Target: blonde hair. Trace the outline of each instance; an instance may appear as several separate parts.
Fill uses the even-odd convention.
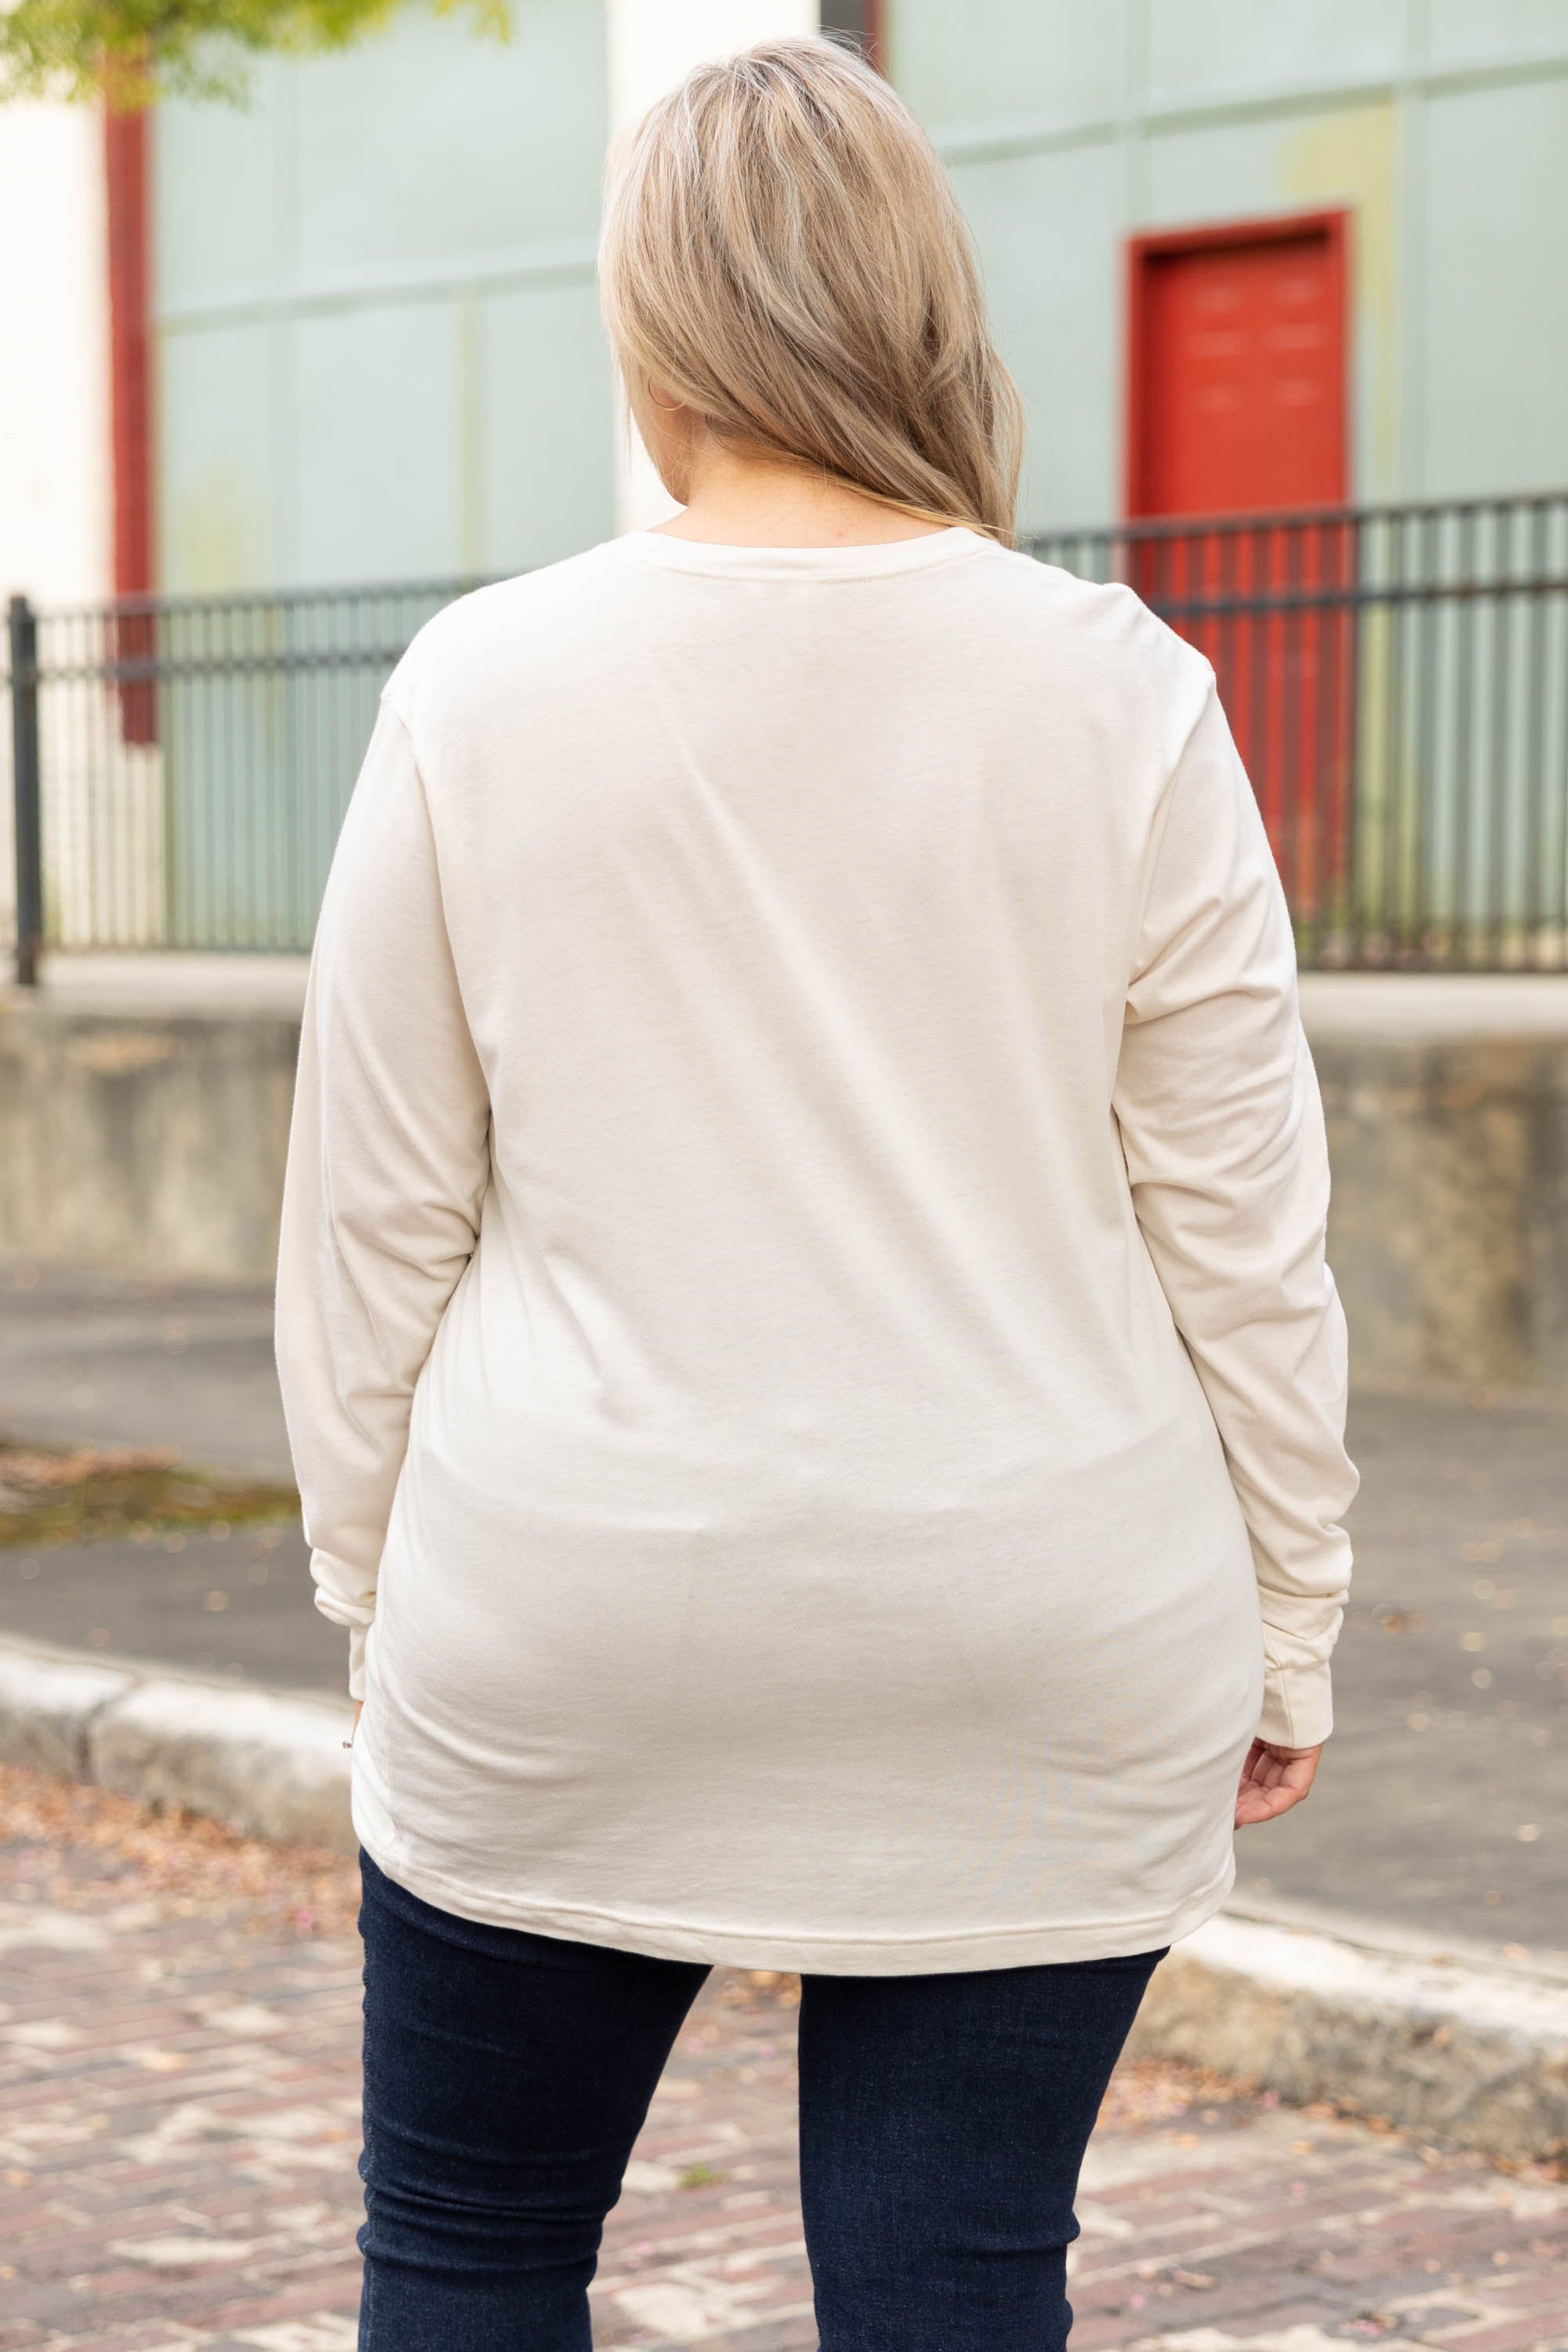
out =
[[[952,186],[930,142],[901,99],[859,58],[819,37],[774,39],[696,70],[650,110],[610,163],[599,270],[605,320],[635,415],[654,385],[693,412],[720,441],[818,469],[880,502],[940,524],[963,524],[1011,543],[1022,440],[1022,403],[991,341],[974,250]]]

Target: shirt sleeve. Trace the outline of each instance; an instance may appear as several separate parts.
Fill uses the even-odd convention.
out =
[[[1127,998],[1114,1099],[1137,1215],[1156,1271],[1214,1414],[1252,1542],[1264,1629],[1266,1680],[1260,1737],[1292,1748],[1317,1744],[1331,1730],[1330,1658],[1342,1618],[1352,1557],[1341,1518],[1360,1483],[1344,1448],[1347,1346],[1343,1314],[1324,1253],[1330,1173],[1320,1091],[1299,1013],[1292,926],[1260,814],[1210,678],[1205,698],[1157,811],[1140,934]]]
[[[365,1635],[374,1612],[380,1559],[406,1444],[414,1391],[443,1313],[476,1244],[489,1168],[489,1098],[461,998],[445,919],[431,817],[408,731],[389,700],[384,699],[331,865],[310,970],[283,1200],[277,1300],[277,1359],[319,1610],[351,1631],[350,1693],[363,1696]]]

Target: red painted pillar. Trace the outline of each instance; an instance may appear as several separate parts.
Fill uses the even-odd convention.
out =
[[[112,488],[113,583],[116,599],[147,595],[154,586],[152,476],[148,117],[143,110],[119,111],[111,106],[105,114]],[[156,700],[152,679],[132,677],[121,682],[123,735],[128,743],[156,741]],[[115,658],[132,667],[151,659],[153,650],[151,617],[129,614],[118,622]]]

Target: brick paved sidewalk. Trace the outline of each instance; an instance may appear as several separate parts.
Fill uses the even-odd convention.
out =
[[[0,1770],[0,2351],[353,2352],[356,2306],[358,1954],[353,1933],[353,1872],[333,1858],[275,1853],[203,1825],[157,1824],[121,1801]],[[1310,2352],[1349,2342],[1485,2352],[1568,2352],[1568,2181],[1432,2152],[1326,2115],[1294,2113],[1213,2081],[1144,2063],[1119,2076],[1086,2170],[1074,2266],[1075,2352]],[[672,2061],[609,2228],[595,2297],[597,2343],[666,2352],[808,2352],[815,2342],[793,2177],[793,2013],[786,1986],[727,1978],[709,1988]]]

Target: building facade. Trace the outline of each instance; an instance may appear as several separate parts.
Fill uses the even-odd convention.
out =
[[[1258,0],[982,0],[963,10],[894,0],[887,41],[889,68],[949,161],[979,238],[1004,343],[1027,395],[1032,430],[1026,518],[1037,526],[1152,510],[1225,480],[1182,479],[1195,438],[1306,436],[1315,445],[1304,475],[1291,475],[1289,449],[1275,452],[1281,502],[1342,497],[1361,503],[1544,488],[1568,481],[1568,318],[1557,295],[1568,264],[1568,11],[1550,0],[1308,0],[1286,9]],[[1194,333],[1232,347],[1194,353]]]
[[[484,574],[552,561],[658,509],[660,493],[623,444],[595,305],[592,257],[605,141],[695,58],[819,21],[814,0],[517,0],[510,42],[477,35],[461,16],[405,9],[384,36],[337,57],[264,62],[247,106],[172,104],[109,134],[48,110],[13,110],[0,122],[0,179],[47,167],[61,186],[38,278],[51,303],[18,289],[49,350],[8,396],[28,462],[0,475],[0,583],[46,595],[157,586],[174,593]],[[1568,480],[1568,8],[1552,0],[828,0],[830,29],[863,40],[930,128],[974,225],[1002,344],[1026,394],[1031,430],[1022,519],[1031,530],[1141,513],[1531,491]]]

